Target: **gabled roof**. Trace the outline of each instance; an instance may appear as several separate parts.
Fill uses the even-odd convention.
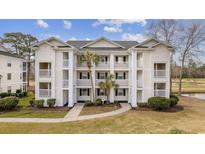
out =
[[[104,40],[111,43],[112,44],[124,49],[125,47],[120,45],[120,44],[114,42],[104,37],[100,37],[102,38],[97,39],[94,41],[90,42],[86,44],[79,48],[84,48],[96,43],[97,42],[101,40]]]
[[[9,52],[6,48],[0,45],[0,55],[2,55],[16,58],[25,59],[21,57],[16,54],[13,54]]]
[[[51,37],[45,40],[40,41],[32,45],[31,47],[36,47],[41,45],[45,43],[53,47],[54,47],[56,46],[50,43],[49,42],[53,40],[55,40],[65,45],[63,45],[64,47],[68,47],[73,48],[73,46],[59,39],[54,37]],[[63,46],[58,46],[58,47],[62,47]]]

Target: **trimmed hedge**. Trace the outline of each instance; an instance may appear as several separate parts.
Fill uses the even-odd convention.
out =
[[[4,98],[8,96],[9,96],[9,94],[5,92],[1,93],[0,94],[0,98]]]
[[[148,99],[148,106],[155,110],[160,110],[158,111],[167,110],[169,108],[171,103],[170,100],[164,97],[160,97],[156,96],[158,97],[152,97]]]
[[[15,97],[11,96],[13,97],[6,97],[2,99],[0,99],[0,111],[8,111],[13,109],[16,108],[17,104],[18,106],[19,99]]]
[[[100,106],[101,104],[102,106],[102,99],[98,98],[97,100],[96,98],[95,104]]]
[[[49,107],[54,107],[55,103],[56,103],[56,99],[52,98],[48,99],[47,98],[47,103]]]
[[[44,100],[43,99],[41,100],[35,100],[35,104],[37,108],[43,108],[44,106]]]
[[[29,101],[29,103],[31,107],[35,107],[35,100],[33,99]]]

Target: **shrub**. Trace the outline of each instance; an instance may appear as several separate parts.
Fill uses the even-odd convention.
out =
[[[31,107],[35,107],[35,100],[33,99],[29,101],[29,103]]]
[[[18,98],[14,97],[6,97],[2,99],[0,99],[0,111],[6,111],[14,109],[18,104],[19,101]]]
[[[23,93],[16,93],[16,97],[22,98],[24,95]]]
[[[97,100],[96,98],[96,105],[100,105],[98,106],[102,105],[102,99],[98,98]]]
[[[37,108],[43,108],[44,106],[44,100],[43,99],[41,100],[35,100],[35,104]]]
[[[85,101],[85,106],[94,106],[94,103],[90,101]]]
[[[18,94],[23,92],[22,91],[21,89],[16,89],[16,93]]]
[[[158,97],[152,97],[148,99],[148,106],[155,110],[165,110],[169,108],[170,106],[170,100],[164,97],[160,97],[156,96]]]
[[[51,98],[47,100],[47,103],[49,107],[54,107],[55,103],[56,103],[56,99],[52,98]]]
[[[25,98],[27,96],[27,92],[24,92],[22,93]]]
[[[171,107],[175,106],[178,102],[179,101],[175,98],[170,98],[170,107]]]
[[[3,98],[7,97],[8,95],[9,97],[9,94],[5,92],[1,93],[0,92],[0,97]]]
[[[176,129],[171,129],[170,132],[170,134],[185,134],[186,132],[184,130]]]
[[[170,95],[170,98],[175,98],[177,101],[178,103],[179,100],[178,96],[174,95]]]
[[[16,94],[14,93],[10,93],[10,96],[16,96]]]

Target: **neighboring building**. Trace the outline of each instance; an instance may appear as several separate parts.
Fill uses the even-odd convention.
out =
[[[137,107],[137,103],[147,102],[148,98],[154,96],[162,96],[169,97],[170,93],[169,87],[170,85],[169,79],[170,73],[170,58],[174,50],[171,46],[167,44],[154,39],[147,40],[139,44],[137,41],[112,41],[105,38],[101,38],[93,41],[72,41],[64,42],[53,37],[40,42],[32,46],[33,50],[35,50],[35,95],[36,99],[56,98],[57,102],[57,106],[62,106],[68,103],[68,106],[73,106],[75,103],[90,100],[91,88],[90,76],[93,75],[96,98],[101,98],[106,99],[104,91],[100,90],[98,84],[99,82],[104,80],[108,74],[114,74],[116,82],[120,85],[116,90],[112,89],[110,93],[110,102],[118,101],[130,103],[133,107]],[[100,57],[100,61],[98,65],[92,69],[92,73],[88,74],[88,69],[85,64],[77,64],[78,55],[87,50],[97,53]]]
[[[16,91],[16,89],[21,89],[24,91],[26,91],[27,73],[27,69],[26,62],[27,61],[22,58],[17,56],[17,55],[9,53],[4,47],[0,46],[0,93],[3,92],[15,93]]]

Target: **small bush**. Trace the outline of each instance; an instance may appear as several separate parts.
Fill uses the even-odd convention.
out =
[[[27,96],[27,92],[24,92],[22,93],[25,98]]]
[[[94,106],[95,104],[94,103],[90,101],[86,101],[85,104],[85,106]]]
[[[48,98],[47,103],[49,107],[54,107],[55,103],[56,103],[56,99],[52,98],[50,99],[49,100]]]
[[[164,97],[160,97],[156,96],[158,97],[152,97],[148,99],[148,106],[155,110],[165,110],[169,108],[170,106],[170,100]]]
[[[24,94],[22,93],[16,93],[16,97],[20,98],[24,97]]]
[[[97,106],[100,105],[98,106],[102,105],[102,99],[99,98],[95,100],[97,101],[95,102]]]
[[[18,98],[14,97],[6,97],[2,99],[0,99],[0,111],[8,111],[13,109],[17,106],[19,101]]]
[[[170,95],[170,98],[175,98],[177,101],[178,103],[179,100],[178,96],[174,95]]]
[[[170,132],[170,134],[185,134],[186,132],[184,130],[176,129],[171,129]]]
[[[4,98],[8,96],[9,96],[9,94],[5,92],[1,93],[0,94],[0,98]]]
[[[170,107],[174,107],[178,102],[179,101],[175,98],[170,98]]]
[[[35,100],[35,104],[37,108],[43,108],[44,106],[44,100],[43,99],[41,100]]]
[[[29,103],[31,107],[35,107],[35,100],[33,99],[29,101]]]
[[[18,94],[23,92],[22,91],[21,89],[16,89],[16,93]]]

